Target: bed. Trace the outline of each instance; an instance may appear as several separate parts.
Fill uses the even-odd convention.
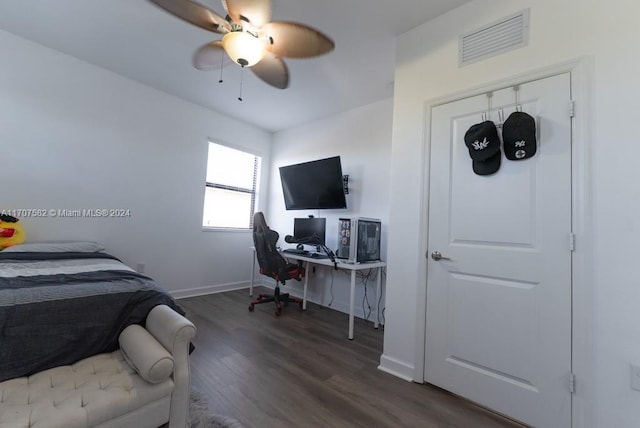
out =
[[[0,251],[0,381],[30,375],[51,368],[71,364],[93,355],[115,351],[118,347],[118,335],[130,324],[144,325],[147,314],[157,305],[166,305],[182,315],[185,314],[170,295],[151,279],[136,272],[116,258],[104,252],[104,248],[98,244],[90,242],[26,243]]]
[[[23,243],[0,251],[0,427],[39,426],[46,428],[155,428],[165,424],[170,428],[182,428],[188,425],[189,413],[190,370],[189,355],[196,329],[170,295],[151,279],[134,271],[116,258],[104,252],[103,246],[90,242]]]

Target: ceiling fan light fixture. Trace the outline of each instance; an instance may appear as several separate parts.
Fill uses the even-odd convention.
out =
[[[335,48],[334,42],[323,33],[302,23],[287,21],[270,22],[273,0],[221,0],[226,13],[226,18],[195,0],[149,0],[167,12],[195,26],[221,35],[223,39],[213,41],[199,48],[193,55],[193,64],[197,69],[205,71],[213,69],[215,64],[220,64],[220,71],[224,66],[224,61],[220,61],[221,50],[237,64],[243,67],[250,67],[253,74],[264,82],[278,89],[286,89],[289,83],[289,71],[283,58],[308,58],[326,54]]]
[[[244,67],[250,67],[258,63],[265,56],[265,45],[263,41],[247,32],[241,31],[235,31],[225,34],[222,40],[222,44],[225,51],[234,62]]]

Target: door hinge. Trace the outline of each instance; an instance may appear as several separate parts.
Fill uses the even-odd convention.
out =
[[[575,375],[572,373],[570,373],[569,376],[569,392],[573,394],[574,392],[575,394]]]
[[[569,103],[569,117],[572,118],[574,117],[575,113],[575,102],[576,101],[572,100]]]
[[[575,250],[575,235],[574,233],[570,233],[569,236],[569,250],[572,252],[576,251]]]

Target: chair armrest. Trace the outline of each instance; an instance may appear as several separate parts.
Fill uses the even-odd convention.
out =
[[[166,305],[158,305],[149,312],[146,321],[146,328],[174,358],[175,364],[173,376],[174,382],[174,388],[172,393],[169,428],[187,427],[190,392],[190,377],[189,348],[190,342],[197,332],[194,324]]]
[[[186,350],[188,353],[188,345],[190,341],[196,334],[196,328],[190,321],[172,309],[165,305],[158,305],[151,310],[146,319],[146,328],[172,355],[179,351]]]

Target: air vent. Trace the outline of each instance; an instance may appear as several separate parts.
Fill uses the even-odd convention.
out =
[[[529,8],[512,15],[487,25],[479,29],[474,30],[460,36],[459,41],[459,65],[463,66],[515,49],[523,47],[528,44],[529,34]]]

